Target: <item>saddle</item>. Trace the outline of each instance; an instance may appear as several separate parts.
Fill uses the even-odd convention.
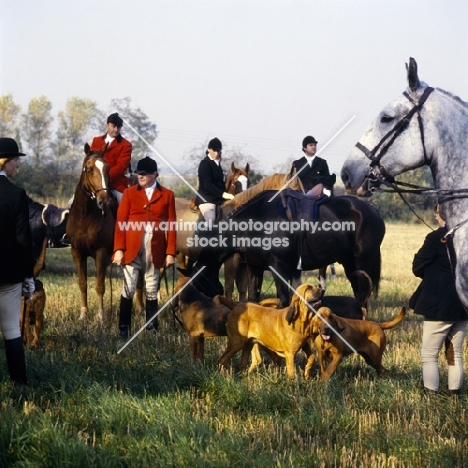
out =
[[[284,211],[284,217],[292,221],[302,220],[311,221],[317,221],[319,217],[319,209],[321,205],[325,203],[328,199],[328,195],[323,195],[318,199],[301,193],[290,188],[288,188],[280,192],[281,206]]]

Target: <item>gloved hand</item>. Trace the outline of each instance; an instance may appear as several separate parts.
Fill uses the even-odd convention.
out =
[[[222,194],[222,198],[226,200],[232,200],[234,197],[235,196],[229,193],[225,192]]]
[[[22,291],[23,295],[25,298],[25,302],[28,303],[34,293],[35,289],[35,287],[34,278],[26,278],[23,280]]]

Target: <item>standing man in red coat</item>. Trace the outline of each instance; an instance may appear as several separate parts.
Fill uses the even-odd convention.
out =
[[[100,136],[94,137],[91,145],[91,149],[100,150],[104,145],[108,144],[104,157],[110,167],[110,182],[112,186],[112,191],[119,204],[124,190],[128,187],[129,181],[127,176],[131,162],[132,146],[131,142],[122,137],[121,132],[123,124],[123,120],[116,112],[108,116],[106,126],[106,134]]]
[[[123,265],[124,279],[124,285],[120,303],[119,328],[119,336],[124,339],[128,338],[131,326],[131,319],[132,301],[136,288],[138,276],[141,270],[144,274],[146,301],[146,323],[158,312],[157,294],[160,277],[160,267],[174,265],[176,250],[176,218],[174,193],[160,185],[156,180],[158,175],[156,162],[151,157],[145,157],[138,162],[136,172],[138,176],[138,184],[131,187],[124,191],[121,202],[118,209],[114,240],[114,264]],[[158,330],[157,318],[147,324],[147,330]]]

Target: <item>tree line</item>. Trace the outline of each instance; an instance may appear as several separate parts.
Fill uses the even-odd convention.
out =
[[[96,102],[90,99],[73,96],[68,99],[63,110],[59,111],[55,117],[52,113],[52,104],[49,98],[44,95],[31,99],[26,110],[14,102],[12,94],[2,94],[0,98],[0,136],[14,137],[21,149],[31,157],[21,161],[21,166],[15,177],[15,183],[24,188],[32,198],[68,200],[74,192],[84,154],[84,143],[96,135],[104,133],[104,126],[108,113],[117,112],[151,145],[158,136],[157,125],[149,119],[143,110],[132,105],[131,98],[113,99],[110,103],[111,112],[106,112],[99,108]],[[369,203],[379,210],[385,220],[399,220],[407,221],[418,220],[398,194],[392,193],[380,193],[368,199]],[[259,182],[264,176],[259,169],[260,164],[257,158],[238,147],[227,147],[223,152],[222,160],[223,167],[228,174],[232,163],[243,168],[249,162],[250,170],[249,176],[252,184]],[[196,172],[199,161],[204,157],[207,142],[202,142],[183,155],[184,175],[188,175],[191,184],[197,188]],[[430,219],[432,208],[436,202],[435,198],[416,195],[405,195],[405,200],[417,212]],[[411,171],[399,177],[401,181],[424,186],[432,186],[431,172],[426,168]],[[133,144],[132,161],[135,162],[149,153],[145,142],[131,130],[124,127],[124,136]],[[190,198],[195,195],[188,186],[176,177],[161,177],[163,183],[173,190],[178,197]],[[274,172],[288,172],[291,164],[290,158],[282,167],[275,168]],[[342,194],[339,186],[335,193]]]
[[[34,197],[68,197],[72,194],[77,182],[77,177],[84,155],[84,143],[96,135],[103,134],[107,115],[93,100],[75,96],[68,98],[64,109],[53,115],[52,110],[52,103],[48,97],[44,95],[31,99],[25,111],[14,100],[12,94],[2,94],[0,98],[0,135],[14,138],[18,142],[20,149],[31,157],[21,161],[22,168],[15,177],[15,182],[24,187]],[[111,112],[118,112],[141,135],[151,144],[157,138],[157,127],[139,107],[134,107],[129,96],[121,99],[113,99],[110,103]],[[146,145],[133,131],[127,131],[124,135],[133,145],[132,159],[137,160],[144,156],[147,151]]]

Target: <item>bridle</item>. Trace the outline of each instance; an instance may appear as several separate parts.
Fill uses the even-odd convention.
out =
[[[417,102],[412,99],[406,91],[402,94],[414,105],[403,118],[398,121],[394,127],[383,136],[378,144],[371,151],[359,142],[355,146],[363,152],[370,161],[368,178],[372,181],[374,186],[378,187],[380,183],[386,181],[391,183],[395,182],[393,177],[388,174],[381,162],[383,157],[396,140],[408,127],[413,116],[417,114],[420,133],[424,156],[424,166],[429,164],[425,145],[423,121],[421,115],[421,109],[429,96],[435,89],[431,87],[427,87]]]
[[[87,188],[80,184],[80,188],[93,200],[97,199],[97,194],[102,191],[104,191],[110,194],[111,196],[111,192],[109,188],[102,188],[95,190],[91,190]],[[83,168],[82,172],[86,173],[86,167],[83,167]],[[103,159],[96,156],[92,157],[95,159]]]
[[[250,182],[246,174],[240,171],[239,172],[239,173],[235,175],[230,176],[228,180],[228,183],[226,188],[226,192],[233,194],[231,195],[236,195],[236,185],[239,181],[242,187],[241,191],[243,191],[244,187],[242,183],[238,179],[243,176],[247,179],[247,189],[250,184]]]
[[[412,212],[425,224],[432,229],[412,208],[402,195],[404,193],[435,196],[438,196],[438,203],[441,204],[451,200],[468,197],[468,189],[442,189],[430,188],[396,181],[385,169],[381,164],[381,160],[393,143],[408,127],[413,116],[417,114],[420,133],[424,156],[424,165],[429,165],[425,144],[423,120],[422,122],[421,111],[424,104],[430,95],[435,89],[431,87],[427,87],[417,102],[412,99],[406,91],[402,94],[414,105],[407,114],[388,132],[383,137],[373,150],[369,150],[359,142],[355,145],[370,159],[369,172],[366,177],[369,182],[369,190],[372,192],[378,191],[396,192]],[[466,218],[448,231],[444,238],[451,236],[460,227],[468,222]],[[390,190],[379,189],[382,184],[388,186]],[[409,189],[402,189],[397,186],[404,186]]]

